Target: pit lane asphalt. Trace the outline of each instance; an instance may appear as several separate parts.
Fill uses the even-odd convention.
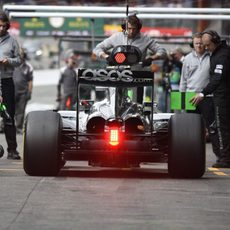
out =
[[[87,166],[86,162],[69,162],[57,177],[30,177],[24,173],[22,161],[7,160],[5,155],[0,161],[0,230],[47,230],[66,230],[109,229],[113,230],[141,229],[172,230],[197,229],[201,230],[206,229],[229,229],[230,223],[230,169],[214,169],[209,166],[216,160],[208,143],[207,146],[207,169],[205,175],[200,179],[191,180],[179,179],[172,179],[168,176],[166,164],[143,164],[140,169],[130,169],[92,168]],[[34,105],[44,107],[55,106],[56,85],[35,85],[33,96],[29,107],[34,109]],[[19,150],[22,154],[22,135],[17,135]],[[0,142],[6,149],[4,136],[0,133]]]

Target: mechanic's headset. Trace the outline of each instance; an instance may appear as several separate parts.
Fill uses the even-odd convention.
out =
[[[210,30],[206,30],[208,31],[204,31],[202,34],[202,35],[207,34],[211,36],[211,40],[215,45],[216,43],[216,45],[221,43],[221,39],[219,35],[216,31]]]
[[[10,22],[8,17],[4,11],[0,11],[0,20],[4,22],[6,26],[6,30],[8,30],[10,27]]]
[[[193,42],[194,40],[194,38],[201,38],[203,33],[199,32],[197,33],[195,33],[192,37],[192,42],[188,45],[192,48],[194,48]]]
[[[140,19],[135,15],[131,15],[129,16],[125,19],[123,19],[123,21],[121,25],[122,30],[126,30],[126,23],[128,20],[128,23],[132,24],[130,25],[135,25],[137,27],[138,31],[140,31],[142,27],[142,23]]]

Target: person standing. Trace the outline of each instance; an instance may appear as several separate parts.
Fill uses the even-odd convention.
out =
[[[13,74],[13,78],[15,86],[15,117],[16,127],[17,133],[23,134],[22,133],[23,128],[25,113],[25,111],[27,103],[31,98],[32,93],[33,81],[33,68],[31,64],[27,61],[27,54],[25,49],[21,48],[21,52],[22,64],[18,67],[16,67]]]
[[[2,95],[3,101],[11,118],[11,122],[4,122],[4,129],[7,145],[7,150],[8,154],[7,158],[10,159],[20,160],[21,158],[17,150],[16,129],[14,120],[15,110],[15,92],[13,78],[13,72],[15,67],[20,65],[21,63],[20,50],[19,45],[15,38],[8,33],[8,29],[10,28],[10,22],[7,16],[4,11],[0,11],[0,74],[2,85]]]
[[[197,104],[210,94],[213,93],[213,97],[215,109],[215,116],[217,132],[218,133],[220,157],[212,167],[219,168],[230,168],[230,110],[230,63],[230,47],[226,43],[226,41],[222,41],[219,35],[216,31],[211,30],[203,31],[202,37],[202,41],[206,49],[211,53],[210,64],[210,82],[201,92],[196,94],[191,100],[192,104]]]
[[[193,49],[189,54],[185,56],[182,68],[181,77],[179,87],[179,92],[194,92],[199,93],[206,87],[210,80],[210,76],[209,72],[210,68],[210,54],[206,51],[202,42],[202,33],[196,33],[193,37],[192,43],[191,45]],[[217,160],[220,156],[219,151],[219,145],[217,132],[213,126],[215,123],[215,111],[213,101],[213,94],[207,96],[199,103],[198,103],[195,110],[187,111],[188,112],[201,114],[205,122],[206,129],[207,129],[212,146],[213,151],[217,158]]]
[[[77,57],[74,53],[70,53],[67,58],[66,61],[66,65],[65,67],[61,69],[61,72],[57,88],[57,99],[60,103],[60,110],[72,110],[74,105],[76,102],[76,96],[77,78],[77,74],[75,69],[77,62]]]
[[[142,66],[149,66],[151,65],[153,60],[156,60],[164,58],[167,56],[166,50],[162,47],[160,47],[158,43],[152,38],[149,36],[142,33],[141,32],[142,24],[139,18],[135,15],[131,15],[127,17],[127,21],[128,22],[121,25],[122,29],[122,32],[118,32],[107,38],[100,43],[93,49],[93,53],[98,57],[104,59],[108,59],[109,57],[109,50],[117,46],[122,45],[130,45],[135,46],[139,48],[142,54]],[[147,51],[151,51],[151,55],[147,56],[148,55]],[[126,25],[127,24],[127,35],[126,32]]]

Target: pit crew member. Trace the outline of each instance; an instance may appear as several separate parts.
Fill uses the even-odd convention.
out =
[[[96,46],[93,51],[96,55],[96,56],[104,59],[108,59],[109,57],[109,53],[108,55],[109,50],[119,45],[130,45],[135,46],[139,48],[142,54],[142,66],[149,66],[151,65],[153,60],[161,59],[166,57],[167,55],[166,50],[162,47],[152,38],[145,34],[141,33],[142,24],[139,18],[135,15],[130,15],[127,19],[127,23],[124,22],[121,26],[122,28],[122,32],[118,32],[107,38]],[[149,50],[152,54],[151,56],[147,56],[147,51]],[[127,24],[128,29],[127,27],[127,35],[126,33],[126,24]]]
[[[222,41],[219,35],[216,31],[211,30],[203,31],[202,41],[206,49],[211,53],[210,64],[210,81],[208,85],[203,89],[201,93],[196,94],[192,99],[192,103],[197,104],[205,97],[209,94],[213,93],[213,97],[215,108],[215,116],[218,135],[220,148],[220,156],[216,163],[212,166],[218,168],[230,168],[230,119],[229,121],[230,113],[230,64],[229,66],[230,58],[230,47],[226,43],[226,41]]]

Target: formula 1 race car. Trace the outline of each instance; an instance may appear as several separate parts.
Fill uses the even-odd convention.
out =
[[[65,162],[70,160],[81,161],[88,161],[89,166],[96,167],[139,167],[142,162],[150,162],[167,163],[169,175],[173,177],[184,178],[201,178],[205,171],[205,130],[202,118],[199,114],[189,113],[157,113],[154,101],[154,73],[136,67],[140,61],[140,53],[136,47],[128,46],[120,46],[110,55],[113,66],[109,66],[105,69],[79,69],[78,74],[76,111],[35,111],[29,112],[26,118],[24,134],[24,170],[28,175],[39,176],[54,176],[58,174]],[[78,89],[91,85],[93,95],[88,99],[82,99]]]

